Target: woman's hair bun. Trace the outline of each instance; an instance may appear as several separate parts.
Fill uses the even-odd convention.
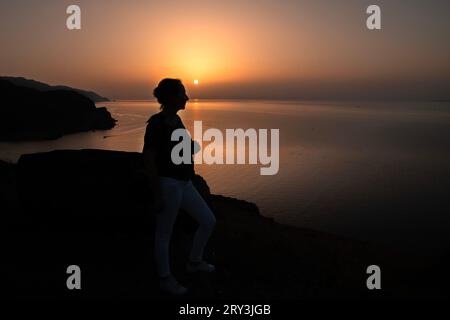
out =
[[[179,79],[166,78],[162,80],[161,80],[156,88],[154,88],[153,93],[154,97],[157,99],[158,103],[162,104],[162,105],[166,102],[168,97],[177,94],[180,88],[180,86],[183,86],[181,80]]]

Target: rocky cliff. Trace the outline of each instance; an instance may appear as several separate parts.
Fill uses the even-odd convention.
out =
[[[103,102],[110,101],[109,99],[98,94],[92,91],[90,91],[74,88],[68,86],[58,85],[54,86],[41,82],[30,79],[28,79],[21,77],[15,77],[1,76],[0,80],[6,80],[18,86],[30,88],[40,91],[50,91],[59,90],[74,91],[88,98],[94,102]]]
[[[39,140],[57,138],[65,134],[93,130],[104,130],[109,129],[115,126],[116,120],[112,118],[110,113],[104,108],[97,108],[92,100],[77,92],[69,90],[59,90],[41,91],[23,86],[17,85],[7,80],[0,80],[0,94],[1,98],[0,111],[0,141]]]
[[[174,299],[163,295],[158,290],[153,260],[153,239],[154,217],[150,194],[143,176],[141,154],[100,150],[65,150],[22,156],[17,164],[0,163],[1,230],[3,281],[3,291],[13,298],[79,298],[84,299],[111,298]],[[260,215],[257,206],[249,202],[211,194],[205,180],[197,175],[193,182],[217,217],[217,224],[206,251],[206,258],[218,267],[213,274],[187,275],[184,270],[196,224],[186,213],[180,212],[172,238],[172,254],[173,270],[181,282],[190,288],[189,299],[258,299],[279,300],[330,298],[352,298],[363,299],[425,297],[449,297],[446,289],[448,260],[425,261],[387,249],[310,230],[280,225]],[[366,290],[366,267],[373,264],[381,265],[383,290],[377,292]],[[82,273],[82,291],[71,291],[66,288],[66,267],[74,264],[80,266]]]

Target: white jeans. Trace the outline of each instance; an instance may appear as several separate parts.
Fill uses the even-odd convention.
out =
[[[169,248],[170,240],[173,228],[179,209],[183,209],[196,220],[199,226],[195,234],[190,255],[190,261],[199,261],[203,259],[203,251],[210,236],[216,222],[215,216],[194,186],[191,181],[184,181],[166,177],[159,177],[160,186],[162,195],[163,210],[156,214],[155,243],[154,251],[158,275],[164,277],[171,274],[169,259]]]

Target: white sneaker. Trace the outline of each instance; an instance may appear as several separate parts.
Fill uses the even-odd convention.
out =
[[[171,276],[160,278],[160,288],[161,290],[171,294],[177,295],[181,295],[186,294],[188,290],[180,284],[179,284],[175,278],[171,275]]]
[[[188,262],[186,267],[186,271],[189,273],[198,272],[208,272],[206,273],[212,272],[215,270],[215,266],[211,264],[206,263],[205,261],[202,261],[197,263]]]

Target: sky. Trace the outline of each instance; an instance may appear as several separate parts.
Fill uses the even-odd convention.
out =
[[[61,84],[93,90],[112,99],[152,99],[152,90],[161,79],[167,77],[179,78],[183,81],[191,98],[308,99],[450,99],[450,18],[450,0],[345,0],[283,1],[253,0],[202,1],[138,0],[90,0],[86,1],[64,0],[1,0],[0,5],[0,75],[21,76],[52,84]],[[366,28],[366,8],[373,3],[381,7],[382,30],[371,31]],[[67,30],[66,25],[66,8],[73,3],[81,7],[81,30]],[[199,81],[198,85],[192,84],[195,79]]]

